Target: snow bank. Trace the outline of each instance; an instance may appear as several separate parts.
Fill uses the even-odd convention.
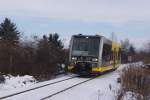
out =
[[[36,81],[34,77],[32,76],[27,75],[23,76],[15,76],[17,77],[10,75],[6,76],[5,77],[5,83],[1,84],[0,83],[1,87],[0,85],[0,90],[6,90],[18,88],[31,85],[36,83]]]

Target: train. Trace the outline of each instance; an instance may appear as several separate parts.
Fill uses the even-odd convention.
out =
[[[120,64],[121,55],[120,54],[120,48],[118,43],[106,38],[106,37],[99,35],[87,35],[77,34],[79,35],[74,35],[71,37],[69,51],[69,60],[68,71],[76,74],[83,75],[98,75],[100,74],[108,71],[117,69]]]

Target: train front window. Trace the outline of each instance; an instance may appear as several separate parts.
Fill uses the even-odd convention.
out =
[[[73,49],[72,47],[73,51],[87,51],[88,53],[87,57],[88,56],[98,56],[99,50],[99,48],[100,38],[96,37],[87,37],[89,38],[83,37],[75,37],[73,41]]]
[[[84,39],[80,38],[82,39],[78,38],[80,39],[74,39],[73,48],[73,50],[84,51],[88,51],[88,41]]]

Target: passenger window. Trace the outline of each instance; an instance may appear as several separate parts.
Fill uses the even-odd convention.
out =
[[[112,49],[111,45],[106,44],[105,43],[103,47],[102,58],[102,65],[105,66],[106,66],[110,64],[110,61],[112,58],[111,59],[112,55]]]

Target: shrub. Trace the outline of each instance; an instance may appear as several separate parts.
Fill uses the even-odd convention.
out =
[[[129,91],[140,95],[137,96],[136,94],[136,96],[138,100],[140,96],[140,99],[147,100],[148,100],[148,99],[150,95],[150,72],[149,70],[142,67],[142,65],[137,65],[133,64],[131,65],[130,65],[123,70],[121,74],[121,81],[122,91],[124,91],[124,93]]]

